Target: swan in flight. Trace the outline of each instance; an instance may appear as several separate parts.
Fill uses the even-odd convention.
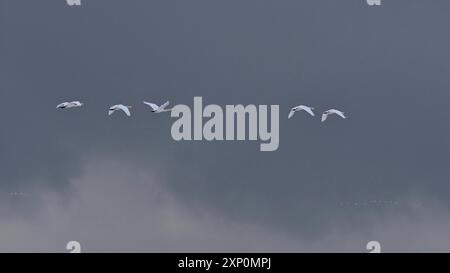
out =
[[[315,109],[313,107],[309,107],[304,105],[298,105],[300,106],[293,107],[290,111],[288,117],[288,119],[292,118],[294,116],[295,112],[303,110],[310,114],[311,116],[315,116],[313,111],[311,111]]]
[[[157,113],[167,112],[173,110],[171,109],[167,109],[165,108],[169,105],[169,101],[168,101],[163,104],[159,106],[156,104],[144,101],[142,102],[152,108],[152,112]]]
[[[133,107],[131,106],[127,106],[120,104],[112,106],[109,109],[108,115],[111,115],[116,111],[120,110],[124,112],[127,116],[131,116],[130,110],[129,109]]]
[[[84,105],[84,103],[82,103],[79,101],[73,101],[71,102],[65,102],[61,103],[56,106],[57,109],[64,109],[80,107]]]
[[[323,112],[321,120],[323,122],[327,119],[328,115],[335,114],[339,116],[344,119],[346,119],[346,115],[345,117],[344,112],[343,112],[335,109],[332,109],[328,110],[324,112]]]

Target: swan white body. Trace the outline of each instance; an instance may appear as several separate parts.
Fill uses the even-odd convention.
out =
[[[293,107],[290,111],[288,117],[288,119],[292,118],[297,111],[302,111],[302,110],[308,113],[312,116],[314,117],[315,115],[313,111],[314,109],[313,107],[309,107],[304,105],[298,105],[300,106]]]
[[[84,105],[84,103],[82,103],[79,101],[73,101],[71,102],[65,102],[61,103],[56,106],[57,109],[66,109],[80,107]]]
[[[131,113],[129,109],[133,107],[131,106],[127,106],[120,104],[112,106],[109,109],[108,115],[112,115],[114,112],[119,111],[123,111],[127,116],[131,116]]]
[[[159,106],[156,104],[144,101],[143,102],[143,103],[152,108],[152,112],[157,113],[168,112],[172,110],[173,109],[167,109],[165,108],[169,105],[169,101],[168,101],[163,104]]]
[[[328,115],[330,115],[334,114],[339,116],[344,119],[346,119],[346,117],[344,113],[344,112],[334,109],[331,109],[329,110],[328,110],[324,112],[323,112],[321,120],[323,122],[327,119]]]

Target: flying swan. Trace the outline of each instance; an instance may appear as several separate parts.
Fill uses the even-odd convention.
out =
[[[321,120],[323,122],[327,119],[328,115],[336,114],[337,115],[344,119],[346,119],[346,115],[345,117],[344,112],[343,112],[335,109],[332,109],[328,110],[324,112],[323,112]]]
[[[171,109],[167,109],[165,108],[169,105],[169,101],[168,101],[163,104],[159,106],[156,104],[144,101],[143,102],[143,103],[152,108],[152,112],[157,113],[159,113],[171,111]]]
[[[295,112],[300,111],[305,111],[311,115],[311,116],[315,116],[314,112],[311,110],[315,110],[314,109],[313,107],[309,107],[304,105],[298,105],[300,106],[293,107],[290,111],[288,117],[288,119],[292,118],[294,116]]]
[[[61,103],[56,106],[57,109],[66,109],[80,107],[84,105],[84,103],[82,103],[79,101],[73,101],[71,102],[65,102]]]
[[[129,109],[133,107],[131,106],[127,106],[120,104],[112,106],[109,109],[108,115],[111,115],[115,112],[120,110],[124,112],[127,116],[131,116],[130,110]]]

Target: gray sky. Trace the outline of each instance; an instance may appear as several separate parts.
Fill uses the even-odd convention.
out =
[[[384,251],[450,251],[450,195],[448,159],[450,154],[448,111],[450,73],[450,2],[446,0],[385,0],[381,7],[368,7],[363,0],[239,1],[173,0],[165,1],[83,0],[83,7],[69,7],[62,1],[0,0],[0,102],[0,251],[64,251],[66,241],[79,240],[86,251],[365,251],[366,241],[379,240]],[[202,96],[204,104],[280,104],[280,146],[277,152],[260,152],[257,142],[174,142],[169,128],[175,120],[166,115],[152,115],[142,104],[142,100],[192,105],[194,96]],[[299,104],[313,105],[320,111],[332,108],[343,109],[349,116],[348,120],[331,119],[325,124],[301,114],[287,121],[289,108]],[[107,117],[107,107],[118,103],[134,106],[132,119],[119,115]],[[55,111],[56,104],[70,100],[87,102],[84,108],[71,111]],[[24,196],[13,196],[11,192],[23,192]]]

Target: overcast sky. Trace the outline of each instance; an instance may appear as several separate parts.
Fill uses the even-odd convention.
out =
[[[291,1],[247,0],[243,1],[171,0],[164,1],[82,0],[82,7],[68,7],[64,1],[0,0],[0,126],[0,251],[64,251],[69,240],[79,240],[84,251],[258,251],[351,251],[364,252],[367,241],[379,240],[384,251],[450,251],[450,136],[448,103],[450,99],[450,2],[446,0],[383,0],[382,6],[370,7],[362,0],[307,0]],[[203,104],[280,104],[280,146],[276,152],[260,152],[258,142],[177,142],[172,139],[170,129],[175,119],[163,114],[151,114],[141,100],[192,105],[194,96],[203,96]],[[314,106],[318,112],[337,107],[347,113],[348,120],[331,118],[324,123],[300,113],[287,121],[288,110],[299,103]],[[134,106],[132,119],[122,115],[107,116],[108,106],[119,103]],[[77,100],[87,103],[84,108],[58,112],[55,107],[59,102]]]

